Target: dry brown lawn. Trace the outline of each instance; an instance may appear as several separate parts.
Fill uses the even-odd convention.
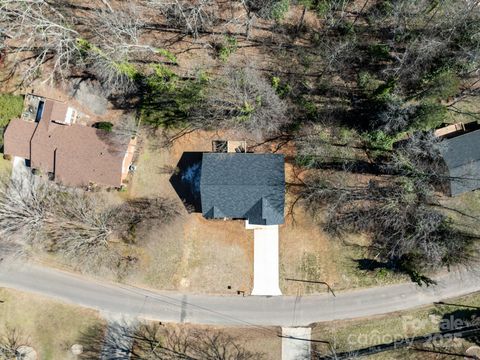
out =
[[[326,292],[326,285],[286,280],[292,279],[327,282],[335,290],[340,290],[389,284],[402,281],[409,281],[406,276],[379,269],[372,271],[359,269],[358,260],[369,258],[368,247],[370,240],[368,236],[357,234],[346,234],[339,237],[333,237],[324,231],[321,223],[324,219],[325,215],[321,213],[315,214],[315,218],[305,208],[303,203],[297,200],[299,187],[291,184],[301,184],[307,173],[296,168],[290,161],[286,163],[286,176],[287,188],[285,210],[285,224],[280,227],[280,285],[283,293],[293,295],[310,294]],[[346,181],[357,184],[369,182],[370,177],[352,174]],[[281,150],[290,158],[294,158],[295,148],[290,144]],[[325,171],[325,176],[336,176]]]
[[[142,234],[141,242],[145,245],[138,270],[126,280],[130,282],[142,283],[152,287],[207,293],[235,293],[238,289],[249,293],[252,287],[253,261],[253,232],[245,230],[243,221],[207,221],[198,213],[188,214],[170,182],[171,173],[165,172],[165,168],[176,166],[184,151],[211,151],[211,140],[221,138],[223,134],[200,132],[194,132],[179,139],[168,149],[151,139],[144,140],[137,164],[137,172],[133,177],[126,196],[131,197],[158,196],[176,199],[183,214],[173,223],[160,229],[153,228]]]
[[[6,179],[9,177],[10,177],[12,170],[12,162],[11,160],[7,160],[3,158],[3,154],[1,152],[0,154],[0,179]]]
[[[296,206],[293,217],[287,217],[285,224],[280,227],[280,274],[281,288],[284,294],[295,295],[321,293],[327,291],[326,285],[285,280],[288,278],[295,279],[327,282],[335,290],[340,290],[364,287],[384,285],[402,281],[409,281],[406,276],[380,270],[374,271],[363,270],[359,269],[357,260],[369,257],[367,247],[369,241],[367,237],[353,234],[340,238],[333,238],[327,234],[323,230],[301,206]]]
[[[243,222],[237,221],[207,221],[199,214],[191,214],[160,231],[153,229],[145,235],[146,246],[141,257],[139,268],[125,281],[144,284],[154,288],[188,291],[202,293],[219,293],[234,294],[238,289],[250,293],[252,286],[253,258],[253,234],[245,230]]]
[[[184,151],[211,151],[211,140],[225,138],[227,134],[198,131],[186,135],[177,140],[168,148],[162,147],[160,140],[148,139],[143,141],[136,171],[125,197],[159,196],[175,199],[183,213],[174,223],[161,228],[145,229],[140,236],[139,245],[143,247],[139,250],[140,262],[137,270],[126,281],[157,288],[206,293],[235,294],[238,289],[250,293],[253,285],[253,232],[245,230],[243,221],[218,221],[206,220],[198,213],[188,213],[168,180]],[[286,223],[280,226],[280,282],[283,293],[293,295],[326,292],[325,286],[321,285],[289,281],[285,278],[325,281],[336,290],[385,284],[408,279],[388,272],[370,272],[359,270],[357,260],[366,257],[367,238],[353,235],[343,239],[332,239],[298,203],[295,207],[293,215],[289,213],[294,196],[290,190],[287,195]],[[295,181],[293,166],[287,162],[286,169],[287,184]],[[288,144],[279,150],[289,158],[295,153],[292,145]],[[275,144],[266,144],[254,150],[258,152],[275,151]]]
[[[28,345],[34,348],[40,360],[76,359],[69,351],[72,345],[79,343],[83,333],[95,325],[103,326],[104,322],[95,311],[61,303],[33,294],[1,288],[0,293],[0,299],[4,302],[0,303],[0,333],[5,332],[5,327],[14,328],[19,332]]]

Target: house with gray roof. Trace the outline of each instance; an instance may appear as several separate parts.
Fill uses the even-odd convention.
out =
[[[444,138],[440,151],[443,159],[448,170],[449,182],[448,180],[449,191],[451,196],[457,195],[480,188],[480,130],[476,130],[471,132],[463,133],[457,136],[449,138]]]
[[[202,214],[206,219],[246,219],[251,225],[271,225],[282,224],[284,220],[285,185],[284,156],[280,154],[228,153],[203,153],[202,158],[200,176],[200,191]]]

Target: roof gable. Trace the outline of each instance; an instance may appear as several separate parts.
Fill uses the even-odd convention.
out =
[[[36,123],[24,121],[20,119],[11,120],[6,129],[4,135],[4,153],[12,156],[16,156],[21,157],[26,159],[30,159],[30,142],[33,135],[36,127]]]

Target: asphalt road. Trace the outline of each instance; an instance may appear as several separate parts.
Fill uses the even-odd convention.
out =
[[[18,289],[35,293],[109,313],[138,317],[167,322],[252,326],[262,330],[261,326],[273,325],[286,326],[305,326],[313,322],[355,318],[387,313],[426,305],[436,301],[480,291],[480,274],[475,272],[457,271],[449,273],[438,278],[438,285],[422,288],[412,284],[404,284],[360,290],[336,293],[336,298],[329,294],[300,297],[289,296],[263,297],[234,295],[229,296],[192,295],[173,292],[157,292],[114,283],[109,283],[61,271],[35,266],[17,266],[13,268],[0,270],[0,286]]]

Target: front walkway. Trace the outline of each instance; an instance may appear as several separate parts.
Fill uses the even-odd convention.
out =
[[[254,283],[251,295],[272,296],[282,295],[279,286],[279,236],[278,225],[264,226],[249,225],[247,222],[246,227],[248,229],[253,229],[254,233]]]
[[[307,327],[282,327],[282,360],[306,360],[310,359],[311,355],[311,328]]]

